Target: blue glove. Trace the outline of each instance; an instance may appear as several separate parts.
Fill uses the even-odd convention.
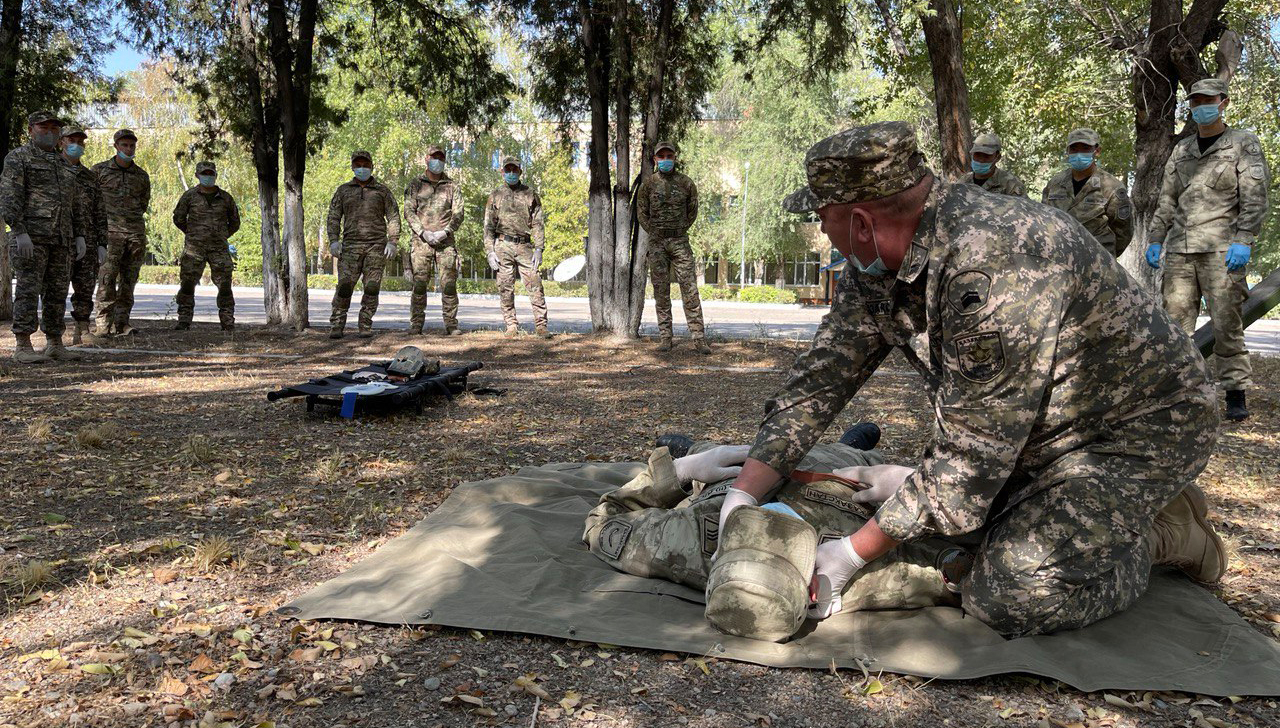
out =
[[[1158,269],[1160,266],[1160,261],[1162,250],[1162,244],[1154,243],[1148,246],[1145,255],[1146,262],[1150,267]]]
[[[1242,269],[1249,263],[1251,255],[1251,245],[1236,243],[1230,245],[1225,258],[1226,264],[1229,271],[1234,271]]]

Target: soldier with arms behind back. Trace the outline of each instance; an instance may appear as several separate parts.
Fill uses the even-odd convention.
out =
[[[231,195],[217,185],[217,170],[213,162],[203,161],[196,165],[197,185],[187,190],[180,198],[173,212],[173,224],[185,234],[184,248],[180,261],[180,286],[176,297],[178,313],[177,330],[189,329],[194,313],[194,290],[200,279],[207,262],[213,283],[217,286],[217,307],[222,331],[234,331],[234,300],[232,286],[234,264],[228,238],[239,229],[241,223],[237,204]]]
[[[112,136],[115,152],[111,158],[93,166],[103,197],[107,215],[108,252],[100,271],[96,304],[98,309],[95,331],[99,336],[128,335],[136,332],[129,322],[139,273],[147,252],[145,215],[149,207],[151,188],[149,176],[134,160],[138,139],[130,129],[120,129]]]
[[[91,326],[95,291],[100,267],[107,255],[106,214],[103,199],[96,175],[80,162],[88,135],[81,127],[74,125],[63,126],[61,145],[61,159],[75,172],[80,198],[79,203],[85,212],[88,225],[86,231],[87,253],[74,261],[71,274],[72,304],[72,314],[75,324],[72,345],[83,344]]]

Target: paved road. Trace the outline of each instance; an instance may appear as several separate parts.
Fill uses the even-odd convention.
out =
[[[731,338],[762,338],[811,339],[826,308],[704,301],[704,315],[710,335]],[[590,332],[590,317],[586,298],[553,298],[548,301],[550,327],[554,332]],[[460,303],[459,318],[463,329],[500,329],[503,323],[497,296],[464,295]],[[176,312],[172,302],[177,286],[139,285],[136,292],[135,318],[174,320]],[[408,292],[382,292],[375,321],[375,328],[395,328],[407,325],[409,300]],[[1246,337],[1251,352],[1280,356],[1280,320],[1260,320],[1248,329]],[[237,322],[262,324],[265,320],[261,288],[236,288]],[[311,324],[318,327],[327,327],[332,290],[312,290],[309,295]],[[214,287],[200,286],[196,292],[196,321],[217,322]],[[429,329],[441,327],[439,294],[431,293],[428,300],[427,319]],[[532,329],[532,311],[525,297],[517,297],[517,314],[524,328]],[[641,332],[656,335],[656,317],[652,303],[648,301]],[[685,333],[683,311],[679,301],[672,301],[677,335]],[[348,321],[349,328],[355,325],[360,298],[358,292],[354,295]]]

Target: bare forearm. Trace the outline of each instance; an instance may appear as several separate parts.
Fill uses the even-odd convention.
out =
[[[856,532],[851,537],[851,542],[855,552],[868,563],[878,558],[894,548],[899,542],[890,537],[882,532],[875,518],[868,521]]]
[[[763,501],[765,497],[782,479],[782,475],[768,465],[761,461],[749,457],[744,463],[741,471],[734,483],[733,487],[746,492],[758,501]]]

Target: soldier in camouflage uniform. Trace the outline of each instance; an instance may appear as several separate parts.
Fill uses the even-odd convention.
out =
[[[1252,372],[1244,336],[1242,305],[1248,294],[1246,276],[1252,248],[1268,212],[1269,169],[1257,136],[1251,131],[1226,127],[1221,115],[1229,102],[1226,82],[1207,78],[1192,85],[1188,95],[1199,134],[1178,141],[1166,165],[1157,209],[1148,227],[1147,264],[1158,268],[1164,252],[1163,299],[1171,318],[1189,335],[1194,332],[1202,295],[1207,305],[1215,338],[1214,348],[1220,381],[1226,393],[1226,418],[1241,421],[1248,416],[1245,394]]]
[[[433,270],[438,270],[442,311],[446,335],[459,335],[457,280],[461,260],[455,245],[454,235],[463,223],[464,212],[461,186],[445,173],[446,154],[442,147],[434,145],[428,148],[428,170],[411,181],[405,190],[404,214],[414,238],[411,244],[411,262],[413,274],[413,288],[410,304],[410,333],[421,334],[424,326],[427,289],[431,282]]]
[[[29,143],[13,150],[5,157],[0,178],[0,216],[10,229],[9,253],[16,278],[12,328],[16,341],[14,359],[22,363],[39,363],[54,359],[80,360],[80,355],[63,347],[62,336],[66,326],[63,320],[73,261],[84,256],[89,225],[82,207],[75,172],[62,161],[57,151],[62,123],[52,112],[42,111],[28,116]],[[44,355],[34,351],[30,338],[39,325],[45,334],[47,343]]]
[[[989,192],[1021,197],[1026,195],[1026,185],[1021,179],[1012,173],[996,166],[1001,158],[1002,142],[999,136],[994,133],[986,133],[978,136],[971,147],[971,171],[964,176],[961,181],[976,185]]]
[[[508,337],[518,334],[514,288],[515,278],[518,273],[530,298],[534,314],[536,335],[548,339],[547,311],[541,278],[539,274],[545,242],[542,207],[539,195],[521,181],[522,166],[516,157],[505,157],[502,166],[504,183],[491,193],[486,203],[484,223],[484,244],[490,267],[497,271],[501,307]]]
[[[1164,311],[1072,217],[1026,199],[986,194],[972,185],[943,183],[926,167],[910,124],[886,122],[849,129],[813,145],[806,157],[808,185],[784,200],[787,211],[818,213],[825,232],[859,272],[844,276],[810,350],[795,362],[784,386],[770,401],[748,460],[721,508],[721,524],[736,507],[758,504],[807,454],[823,431],[895,347],[901,350],[923,379],[937,421],[918,470],[888,465],[862,469],[860,500],[881,503],[874,518],[849,537],[826,542],[818,548],[815,617],[825,615],[850,579],[899,544],[933,535],[956,536],[986,529],[971,569],[960,584],[963,609],[1005,635],[1018,636],[1082,627],[1128,607],[1145,591],[1152,563],[1176,564],[1201,581],[1215,581],[1226,571],[1226,550],[1206,519],[1207,505],[1193,482],[1216,444],[1218,417],[1204,360]],[[918,353],[911,340],[924,333]]]
[[[112,136],[116,152],[112,158],[94,165],[91,169],[97,176],[107,214],[108,254],[100,269],[96,304],[98,312],[95,332],[103,337],[115,334],[128,335],[136,332],[129,322],[138,276],[147,252],[145,215],[149,206],[151,187],[149,175],[133,161],[137,144],[137,136],[130,129],[120,129]]]
[[[637,212],[639,223],[649,236],[648,264],[654,289],[655,308],[660,336],[659,351],[669,351],[672,347],[673,326],[670,294],[670,273],[673,266],[680,286],[687,325],[697,350],[704,355],[711,352],[705,340],[702,309],[698,290],[694,256],[689,243],[688,230],[696,220],[698,212],[698,193],[696,184],[687,176],[675,170],[677,149],[669,142],[658,142],[654,156],[655,172],[643,181],[637,193]]]
[[[392,190],[372,175],[372,156],[368,151],[358,150],[352,154],[353,179],[339,186],[333,195],[328,213],[327,226],[330,253],[338,262],[338,281],[332,303],[330,338],[337,339],[343,336],[351,299],[357,280],[363,280],[363,290],[359,321],[358,336],[371,337],[373,318],[378,306],[381,282],[387,260],[395,254],[400,232],[400,215]]]
[[[1118,258],[1131,241],[1133,230],[1132,211],[1125,184],[1120,180],[1097,165],[1097,156],[1100,149],[1100,137],[1093,129],[1079,128],[1069,133],[1067,140],[1067,155],[1069,167],[1053,177],[1042,191],[1042,203],[1067,212],[1079,221],[1108,252]]]
[[[194,290],[208,264],[212,280],[218,291],[216,299],[221,327],[224,331],[234,331],[234,300],[232,286],[234,265],[228,239],[239,229],[241,222],[237,204],[230,194],[216,184],[217,172],[214,162],[202,161],[196,165],[197,186],[189,189],[181,196],[173,212],[173,224],[185,235],[184,248],[180,261],[180,284],[176,299],[178,311],[177,331],[189,329],[194,313]]]
[[[85,212],[89,223],[86,236],[88,250],[72,265],[71,286],[72,315],[75,323],[72,345],[81,345],[90,329],[95,291],[99,269],[107,254],[106,213],[96,175],[81,163],[87,134],[80,126],[69,125],[62,128],[62,161],[70,167],[75,174],[80,194],[80,204]]]

